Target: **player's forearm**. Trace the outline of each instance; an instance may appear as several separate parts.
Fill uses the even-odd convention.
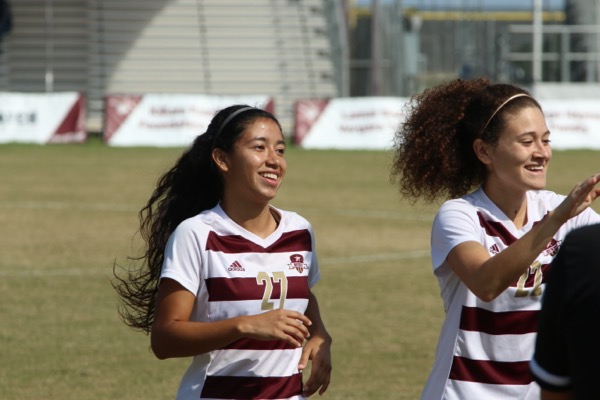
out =
[[[328,342],[331,343],[332,339],[326,329],[323,321],[321,317],[318,302],[315,295],[311,291],[309,295],[309,300],[305,314],[311,321],[312,325],[308,328],[312,338],[313,337],[319,337]]]
[[[573,391],[551,391],[544,389],[541,390],[541,395],[540,399],[543,400],[570,400],[574,399],[574,395]]]
[[[243,337],[240,327],[241,318],[234,318],[227,320],[212,322],[172,321],[159,326],[154,326],[151,333],[151,346],[154,353],[159,359],[194,356],[224,347],[228,344]]]
[[[505,290],[524,273],[525,273],[535,260],[546,248],[564,222],[550,212],[527,233],[504,250],[486,261],[482,269],[483,273],[483,280],[487,282],[488,292],[482,296],[482,299],[489,301],[496,297]]]

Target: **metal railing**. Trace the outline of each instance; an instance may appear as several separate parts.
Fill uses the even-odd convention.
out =
[[[525,48],[521,52],[511,48],[514,42],[518,42],[517,37],[523,35],[532,37],[534,32],[534,25],[510,25],[508,29],[509,39],[509,48],[504,57],[508,63],[520,63],[525,66],[530,65],[532,69],[535,62],[543,63],[541,81],[550,81],[571,82],[575,81],[600,82],[600,25],[551,25],[542,27],[542,40],[543,46],[540,50]],[[578,70],[578,76],[574,76],[574,70]],[[553,75],[551,71],[557,71]]]

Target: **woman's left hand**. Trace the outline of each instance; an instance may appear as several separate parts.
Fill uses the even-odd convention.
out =
[[[298,367],[300,371],[304,370],[307,366],[310,359],[312,363],[310,375],[303,388],[303,395],[309,397],[318,390],[319,395],[323,395],[329,386],[332,368],[331,355],[330,351],[331,343],[331,337],[326,334],[325,336],[313,335],[304,346],[302,354]]]
[[[569,219],[579,214],[593,203],[596,199],[600,197],[600,187],[595,187],[600,181],[600,173],[598,173],[576,185],[563,201],[554,211],[554,212],[561,220],[565,222]]]

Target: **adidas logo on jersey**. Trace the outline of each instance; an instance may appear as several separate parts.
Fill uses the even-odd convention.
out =
[[[490,246],[489,251],[490,254],[494,255],[500,252],[498,247],[497,244],[492,244],[494,245]]]
[[[245,271],[244,267],[236,260],[228,267],[228,271]]]

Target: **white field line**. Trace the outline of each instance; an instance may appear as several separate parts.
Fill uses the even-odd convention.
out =
[[[79,276],[96,276],[101,275],[112,276],[112,270],[109,268],[63,268],[53,269],[49,267],[44,269],[34,268],[36,269],[23,268],[16,270],[0,270],[0,277],[25,277],[29,278],[40,277],[56,277]]]
[[[67,210],[90,211],[119,212],[135,212],[140,211],[131,205],[120,204],[100,203],[50,202],[38,202],[30,201],[28,202],[0,202],[0,208],[11,209],[47,210]]]
[[[336,265],[345,264],[368,263],[374,263],[388,261],[396,261],[410,259],[424,258],[429,257],[429,251],[423,250],[412,251],[395,253],[380,253],[368,255],[341,257],[319,259],[319,263],[323,265]]]
[[[335,209],[325,208],[320,209],[312,208],[307,208],[299,207],[292,210],[299,213],[307,213],[319,215],[332,215],[356,218],[390,219],[409,221],[426,221],[431,223],[434,219],[434,215],[430,213],[406,212],[383,210],[355,209],[345,209],[339,208]]]
[[[108,276],[112,276],[112,266],[104,268],[57,268],[59,269],[46,268],[42,269],[38,268],[31,269],[25,268],[10,270],[0,270],[0,277],[24,277],[28,278],[41,277],[56,277],[79,276],[96,276],[101,275]],[[322,266],[356,264],[360,263],[375,264],[379,262],[394,261],[398,261],[408,259],[425,258],[429,256],[429,252],[422,250],[416,251],[393,253],[380,253],[369,255],[362,255],[343,257],[332,257],[319,259],[319,262]]]
[[[71,210],[138,213],[138,209],[131,205],[102,203],[40,202],[0,202],[0,208],[11,209],[56,210]],[[426,214],[404,213],[391,211],[348,209],[331,209],[299,208],[299,212],[321,215],[332,215],[357,218],[390,219],[412,221],[431,221],[434,216]],[[374,263],[407,259],[424,258],[429,256],[429,251],[423,250],[392,253],[380,253],[342,257],[326,257],[319,260],[321,266],[366,263]],[[105,275],[113,275],[109,269],[91,268],[65,268],[53,269],[47,268],[41,269],[0,270],[0,277],[27,277]]]
[[[48,202],[28,201],[26,202],[0,202],[0,208],[11,209],[52,210],[66,210],[115,212],[138,213],[142,206],[137,207],[130,204],[96,203],[56,202]],[[353,209],[309,208],[289,208],[289,209],[300,213],[307,213],[319,215],[332,215],[357,218],[389,219],[411,221],[425,221],[432,222],[434,215],[429,213],[402,212],[383,210]]]

